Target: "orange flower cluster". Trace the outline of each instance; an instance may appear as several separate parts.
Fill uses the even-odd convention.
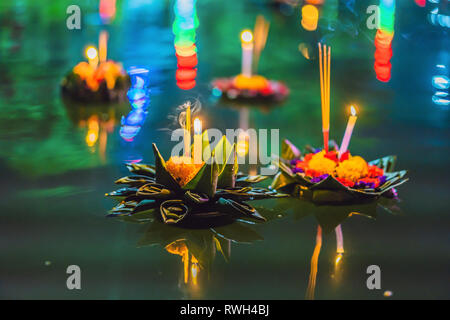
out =
[[[97,91],[99,88],[101,83],[105,81],[108,89],[110,90],[114,89],[116,82],[117,78],[125,74],[121,64],[117,63],[113,61],[107,61],[102,63],[96,68],[92,67],[89,63],[85,62],[81,62],[73,68],[73,72],[79,76],[81,80],[85,81],[88,87],[93,91]]]
[[[319,151],[321,152],[306,154],[302,160],[293,160],[292,164],[294,173],[304,173],[307,177],[311,178],[311,182],[319,182],[329,176],[332,176],[346,186],[352,187],[357,186],[363,187],[368,186],[375,188],[385,181],[383,169],[373,165],[369,165],[361,156],[351,156],[349,151],[342,155],[341,159],[338,159],[338,153],[335,151],[324,152],[326,151]]]
[[[240,74],[234,78],[234,86],[239,89],[244,90],[263,90],[263,89],[268,87],[269,83],[265,77],[258,75],[254,75],[250,77]]]
[[[175,156],[170,158],[166,163],[167,170],[178,183],[181,187],[185,185],[194,178],[203,165],[204,163],[199,164],[195,164],[192,158],[183,156],[179,157]]]

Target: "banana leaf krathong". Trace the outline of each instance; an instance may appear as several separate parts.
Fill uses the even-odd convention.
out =
[[[251,187],[252,184],[262,181],[266,177],[258,176],[248,176],[238,173],[238,167],[236,159],[235,145],[231,145],[224,136],[211,153],[211,161],[206,161],[195,170],[199,170],[184,184],[179,183],[186,175],[179,177],[169,170],[174,169],[171,159],[166,163],[155,144],[153,146],[155,165],[139,164],[128,164],[127,166],[132,175],[118,179],[115,183],[126,186],[106,195],[115,198],[121,202],[111,210],[109,216],[131,216],[135,219],[145,221],[159,216],[166,224],[175,224],[187,227],[201,228],[208,227],[212,224],[227,224],[239,219],[255,222],[262,222],[266,219],[259,214],[257,210],[245,202],[247,201],[287,196],[273,190]],[[221,156],[223,161],[217,161]]]
[[[282,148],[282,154],[280,158],[275,159],[274,164],[278,165],[280,169],[271,186],[273,189],[288,193],[295,197],[303,198],[317,204],[337,204],[363,202],[377,199],[381,197],[395,197],[396,193],[395,188],[408,181],[406,170],[398,171],[394,171],[394,168],[396,160],[396,156],[387,156],[367,163],[367,165],[383,172],[383,178],[378,185],[363,184],[351,186],[345,184],[333,174],[327,174],[322,176],[317,179],[313,179],[304,172],[296,172],[291,163],[297,159],[304,159],[300,151],[290,141],[284,140]],[[311,154],[317,152],[315,148],[307,147],[307,151]]]

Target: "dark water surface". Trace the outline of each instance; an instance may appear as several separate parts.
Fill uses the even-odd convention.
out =
[[[197,86],[189,91],[180,90],[175,83],[176,60],[172,33],[173,1],[117,1],[117,18],[107,28],[110,34],[108,56],[126,66],[143,65],[150,69],[151,101],[145,122],[133,142],[125,141],[119,134],[121,117],[131,110],[128,103],[109,107],[93,106],[68,107],[60,97],[59,84],[64,74],[81,59],[86,43],[96,43],[101,24],[93,1],[77,1],[82,10],[82,30],[72,32],[66,28],[66,9],[71,1],[6,1],[0,3],[0,195],[0,298],[27,299],[178,299],[182,298],[229,299],[304,299],[307,290],[315,241],[318,215],[301,206],[274,216],[267,224],[232,226],[221,231],[228,236],[229,262],[218,251],[214,252],[214,233],[210,230],[182,230],[159,225],[141,226],[104,218],[114,203],[102,195],[114,189],[113,181],[126,173],[124,161],[139,160],[154,162],[150,143],[155,142],[166,157],[172,146],[168,129],[174,129],[168,117],[186,99],[200,99],[205,126],[223,129],[239,127],[240,109],[211,96],[209,82],[213,77],[234,75],[240,71],[241,50],[238,35],[243,28],[252,28],[257,14],[264,14],[271,22],[267,45],[261,57],[259,71],[268,77],[285,81],[292,93],[285,103],[275,108],[250,108],[248,125],[253,128],[280,128],[280,138],[288,138],[298,146],[321,143],[320,95],[316,49],[308,51],[308,60],[299,50],[299,45],[313,46],[324,37],[333,48],[331,86],[331,136],[339,142],[345,129],[348,104],[358,104],[360,112],[351,143],[351,151],[369,160],[392,154],[398,155],[397,169],[409,169],[410,181],[399,188],[400,202],[394,214],[380,209],[376,220],[354,214],[343,222],[345,254],[336,267],[336,243],[334,233],[325,234],[319,258],[315,292],[315,299],[384,299],[385,290],[394,293],[390,298],[450,298],[449,172],[449,107],[432,103],[432,77],[441,74],[436,65],[443,64],[449,69],[449,45],[448,28],[433,26],[426,18],[432,7],[421,8],[412,1],[397,1],[391,80],[387,84],[376,79],[373,65],[375,31],[367,28],[365,10],[371,1],[362,1],[352,7],[350,1],[343,1],[333,10],[334,1],[327,1],[327,17],[321,20],[318,32],[308,33],[300,28],[299,9],[277,8],[255,1],[197,1],[199,24],[197,31],[198,63]],[[193,266],[188,283],[184,282],[182,256],[168,253],[164,246],[180,238],[201,253],[206,268],[198,269],[197,284],[192,282]],[[82,269],[82,290],[66,289],[66,267],[75,264]],[[366,268],[374,264],[381,267],[381,290],[368,290]],[[86,139],[91,121],[98,123],[98,138],[91,147]],[[332,221],[334,209],[329,207],[326,212]],[[157,244],[137,248],[140,239],[142,244]],[[275,206],[269,199],[266,207]]]

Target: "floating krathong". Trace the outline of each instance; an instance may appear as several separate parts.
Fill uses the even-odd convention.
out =
[[[269,79],[257,74],[257,68],[259,61],[260,54],[266,43],[269,28],[269,24],[262,16],[258,16],[255,26],[254,34],[249,30],[245,30],[241,33],[242,55],[242,61],[241,74],[231,77],[214,79],[212,82],[213,92],[216,96],[218,92],[224,98],[233,100],[256,101],[271,101],[276,102],[284,100],[289,94],[289,90],[287,86],[281,82]]]
[[[282,156],[274,163],[278,163],[280,170],[272,184],[272,188],[278,190],[289,193],[294,196],[304,198],[318,204],[331,203],[351,203],[376,199],[382,196],[393,198],[396,194],[395,188],[407,181],[407,171],[394,171],[396,156],[389,156],[369,162],[359,156],[352,156],[348,150],[338,158],[338,151],[334,143],[330,143],[330,150],[326,152],[320,149],[308,148],[303,155],[293,144],[285,140],[282,147]]]
[[[99,53],[94,46],[86,48],[86,55],[89,62],[83,61],[79,63],[66,75],[62,81],[61,86],[63,94],[76,101],[89,102],[103,102],[120,101],[125,99],[127,91],[130,86],[130,79],[120,63],[111,60],[107,60],[106,55],[106,43],[107,33],[101,33],[99,43]]]
[[[266,220],[245,201],[286,196],[275,191],[261,188],[254,188],[249,185],[265,180],[265,176],[248,176],[238,173],[238,167],[236,159],[235,145],[231,145],[224,136],[213,150],[208,153],[212,156],[201,164],[195,164],[191,157],[171,157],[166,163],[154,143],[155,166],[135,163],[126,165],[133,175],[118,179],[115,184],[122,184],[127,186],[106,195],[117,199],[121,202],[111,210],[110,216],[132,216],[136,218],[160,217],[167,224],[174,224],[199,228],[220,220],[225,224],[230,223],[238,219],[260,222]],[[203,135],[203,141],[208,141],[206,130]],[[206,149],[211,150],[208,142]]]

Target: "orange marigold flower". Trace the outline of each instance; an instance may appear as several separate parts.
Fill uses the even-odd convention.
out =
[[[245,76],[241,74],[237,76],[236,76],[233,83],[236,88],[244,90],[261,90],[265,88],[269,85],[267,79],[262,76],[258,75],[254,75],[250,77]]]
[[[166,163],[166,167],[168,171],[178,183],[181,186],[183,186],[193,179],[198,172],[205,163],[199,164],[195,164],[192,158],[183,156],[179,157],[175,156],[170,158]]]

